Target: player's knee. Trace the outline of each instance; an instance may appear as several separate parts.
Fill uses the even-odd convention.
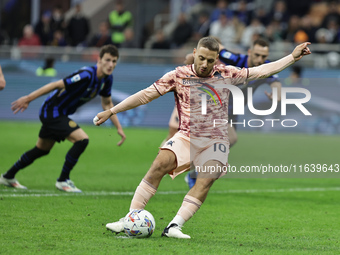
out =
[[[157,160],[155,160],[152,165],[150,171],[151,169],[152,174],[155,175],[159,176],[163,176],[174,168],[170,169],[169,164],[167,164],[163,161]]]
[[[229,138],[230,147],[231,147],[236,144],[236,143],[238,139],[237,135],[234,136]]]
[[[200,190],[209,189],[210,189],[210,188],[217,179],[218,178],[200,178],[198,177],[196,181],[195,186],[197,186]]]
[[[83,139],[74,143],[74,146],[77,147],[78,150],[83,151],[85,150],[89,143],[89,139]]]
[[[50,150],[46,150],[48,151],[40,149],[36,146],[34,149],[34,154],[38,157],[44,156],[49,154]]]

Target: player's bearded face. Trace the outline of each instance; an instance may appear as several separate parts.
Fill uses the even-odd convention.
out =
[[[105,53],[101,59],[100,59],[98,63],[98,67],[102,69],[101,70],[105,75],[109,75],[112,73],[116,66],[118,58],[115,56],[110,55],[109,53]]]
[[[218,52],[209,50],[208,48],[202,47],[197,48],[199,49],[194,49],[193,56],[194,54],[194,69],[198,76],[203,77],[209,76],[218,58]]]
[[[256,45],[252,46],[254,47],[248,51],[249,58],[250,62],[248,66],[251,67],[259,66],[260,65],[264,64],[264,63],[267,58],[269,54],[269,49],[268,47],[264,47],[256,44]]]

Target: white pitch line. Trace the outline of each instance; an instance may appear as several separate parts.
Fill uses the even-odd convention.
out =
[[[61,192],[53,193],[49,193],[52,191],[44,190],[31,190],[23,191],[13,190],[8,189],[6,190],[0,190],[0,197],[51,197],[74,196],[132,196],[135,192],[110,192],[102,191],[94,192],[86,191],[82,193],[65,193]],[[328,188],[301,188],[279,189],[260,189],[238,190],[229,190],[217,191],[213,190],[208,193],[216,194],[241,193],[273,193],[296,192],[315,192],[336,191],[340,191],[340,187],[330,187]],[[156,193],[162,195],[181,194],[185,194],[189,191],[160,191]],[[11,191],[15,193],[10,193],[2,194],[1,192]]]

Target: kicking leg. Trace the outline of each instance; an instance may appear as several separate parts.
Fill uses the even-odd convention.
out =
[[[172,151],[168,150],[160,150],[160,151],[149,170],[140,183],[136,190],[133,198],[130,205],[130,211],[134,209],[144,209],[150,198],[155,194],[160,182],[165,175],[171,171],[176,168],[176,159],[175,155]],[[108,223],[105,228],[117,233],[124,231],[123,221],[122,217],[118,222]]]
[[[215,173],[199,172],[197,178],[195,185],[191,188],[185,197],[184,196],[183,202],[177,214],[169,224],[163,231],[162,236],[187,239],[191,236],[182,233],[181,229],[185,222],[187,222],[198,210],[202,204],[205,200],[210,189],[215,180],[220,176],[220,173],[214,172]],[[204,164],[205,167],[218,165],[222,167],[224,165],[218,161],[211,160]]]

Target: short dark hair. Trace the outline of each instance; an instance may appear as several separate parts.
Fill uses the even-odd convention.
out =
[[[219,40],[221,39],[215,36],[209,36],[215,39],[219,44],[222,44],[221,40]]]
[[[102,58],[103,57],[105,53],[109,53],[112,56],[119,58],[119,54],[118,50],[116,46],[111,44],[106,45],[102,46],[99,54],[100,58]]]
[[[204,47],[210,50],[211,51],[217,51],[215,52],[219,53],[219,43],[212,37],[204,37],[200,39],[197,45],[197,50],[200,47]]]
[[[257,39],[253,42],[252,47],[256,46],[254,45],[259,45],[263,47],[268,47],[269,49],[269,45],[268,41],[264,40],[266,39],[260,38],[258,39]]]

